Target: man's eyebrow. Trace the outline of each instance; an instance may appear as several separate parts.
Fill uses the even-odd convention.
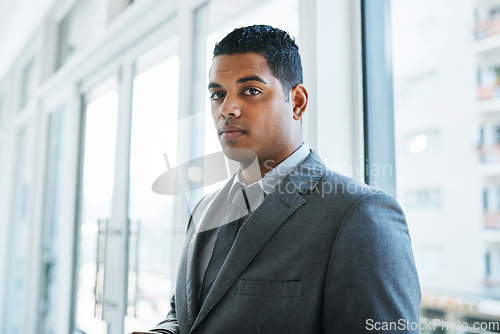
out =
[[[251,81],[257,81],[263,83],[267,85],[267,82],[260,77],[256,75],[251,75],[253,76],[249,76],[241,78],[236,81],[237,84],[240,84],[245,83]],[[221,88],[223,87],[219,84],[214,82],[210,82],[208,86],[208,89],[215,88]]]
[[[258,76],[256,75],[251,75],[253,76],[249,76],[241,78],[237,80],[237,84],[240,84],[245,83],[249,81],[256,81],[261,82],[267,85],[267,82]]]
[[[208,86],[208,89],[213,88],[220,88],[223,87],[219,84],[212,82],[210,82]]]

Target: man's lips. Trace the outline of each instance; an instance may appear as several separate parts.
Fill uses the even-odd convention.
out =
[[[228,140],[235,139],[243,135],[245,133],[242,131],[226,131],[221,134],[221,138],[225,140]]]
[[[221,127],[219,132],[222,139],[224,140],[228,140],[235,139],[241,136],[246,132],[237,126],[233,125],[228,125],[226,126]]]

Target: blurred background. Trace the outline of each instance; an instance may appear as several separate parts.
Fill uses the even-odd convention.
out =
[[[500,0],[265,0],[0,0],[0,333],[62,333],[119,334],[154,327],[168,312],[189,213],[195,203],[205,194],[217,189],[231,173],[214,180],[199,165],[204,156],[220,150],[208,110],[207,75],[214,43],[238,26],[266,23],[289,31],[299,44],[310,101],[303,125],[305,139],[330,168],[383,189],[397,197],[406,212],[422,289],[422,317],[453,322],[500,322]],[[183,191],[163,195],[152,192],[152,184],[162,173],[180,171],[177,176],[185,181]],[[422,333],[466,333],[470,331],[438,328]],[[500,327],[480,328],[500,333]]]

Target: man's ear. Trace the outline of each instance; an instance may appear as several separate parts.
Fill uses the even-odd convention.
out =
[[[300,120],[302,117],[306,109],[308,100],[308,95],[307,91],[303,85],[299,83],[291,89],[291,94],[290,94],[293,107],[293,118],[296,120]]]

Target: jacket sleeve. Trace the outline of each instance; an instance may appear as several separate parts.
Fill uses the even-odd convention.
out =
[[[400,207],[393,197],[381,192],[363,196],[352,206],[344,218],[338,234],[332,248],[325,284],[323,324],[325,333],[419,333],[421,291],[411,247],[411,242],[405,217]]]
[[[153,331],[161,333],[165,333],[179,334],[178,322],[177,321],[175,305],[175,295],[174,295],[171,300],[171,309],[166,318],[166,319],[159,324],[154,328],[151,330]]]

